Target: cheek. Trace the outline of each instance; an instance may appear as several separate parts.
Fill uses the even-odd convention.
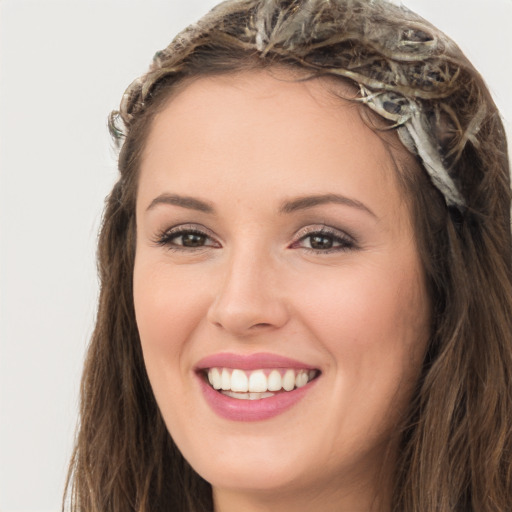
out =
[[[373,401],[376,410],[385,410],[398,393],[406,395],[418,377],[429,334],[429,306],[423,278],[415,265],[400,265],[397,272],[391,262],[388,268],[370,265],[358,268],[350,268],[350,272],[341,270],[328,281],[320,278],[309,282],[308,293],[303,295],[303,318],[309,329],[329,353],[336,381],[331,385],[345,397],[348,389],[352,396],[360,395],[367,405]]]
[[[186,342],[205,316],[209,298],[200,290],[204,289],[204,282],[189,273],[171,272],[167,265],[156,262],[145,262],[141,259],[135,263],[134,274],[134,300],[136,319],[147,369],[151,379],[153,372],[164,370],[164,366],[173,366],[183,364],[183,352],[186,347]],[[172,374],[177,375],[175,370]]]
[[[134,302],[136,318],[146,370],[156,400],[169,430],[174,434],[187,431],[187,418],[194,416],[194,401],[191,387],[184,384],[190,381],[191,362],[190,353],[191,340],[204,319],[207,310],[208,298],[203,291],[206,290],[205,281],[189,273],[172,270],[165,262],[140,259],[134,266]]]
[[[425,330],[428,316],[428,308],[424,283],[418,272],[402,267],[396,271],[391,271],[378,267],[365,266],[357,269],[343,270],[332,274],[327,278],[308,279],[308,284],[304,283],[303,302],[302,310],[306,312],[311,324],[322,331],[329,332],[334,335],[327,338],[340,339],[335,333],[344,334],[343,342],[349,345],[363,346],[373,344],[377,339],[383,344],[397,342],[413,338]]]

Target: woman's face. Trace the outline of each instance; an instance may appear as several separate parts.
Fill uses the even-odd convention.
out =
[[[278,80],[262,70],[196,80],[172,98],[153,122],[141,164],[137,206],[137,241],[134,281],[135,312],[148,374],[167,428],[188,462],[214,487],[215,498],[255,494],[273,499],[331,493],[330,504],[337,493],[371,495],[371,485],[417,378],[428,336],[429,306],[408,205],[397,183],[394,163],[383,141],[361,120],[358,107],[329,93],[323,81],[294,82]]]

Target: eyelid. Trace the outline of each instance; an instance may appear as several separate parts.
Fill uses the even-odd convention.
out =
[[[216,234],[203,225],[195,223],[187,223],[176,225],[162,230],[157,233],[153,239],[154,245],[166,247],[173,250],[193,251],[208,248],[221,248],[222,246]],[[314,224],[302,228],[296,232],[290,245],[289,248],[296,248],[300,242],[309,236],[316,235],[329,235],[343,245],[327,249],[321,249],[321,250],[303,247],[303,249],[325,254],[325,253],[348,249],[357,247],[357,243],[353,236],[349,234],[344,230],[323,224]],[[196,233],[207,237],[209,243],[195,248],[172,243],[171,239],[187,233]]]
[[[358,248],[356,239],[345,231],[338,228],[335,228],[324,224],[308,225],[301,229],[296,233],[292,242],[289,247],[292,248],[298,248],[298,244],[309,236],[318,234],[325,235],[329,235],[342,244],[342,245],[326,249],[316,249],[305,247],[301,248],[305,250],[320,254],[327,254],[331,252],[339,252]]]
[[[345,231],[341,229],[332,227],[324,224],[316,224],[314,225],[310,225],[300,229],[294,236],[294,241],[291,243],[296,243],[302,239],[306,236],[314,234],[327,234],[345,240],[350,241],[355,244],[356,242],[353,236],[352,236]]]
[[[203,235],[215,243],[202,246],[196,248],[199,249],[206,247],[221,247],[221,243],[219,241],[217,236],[211,230],[200,224],[194,223],[187,223],[183,224],[178,224],[160,231],[156,235],[154,241],[155,244],[161,246],[171,246],[175,249],[180,250],[194,250],[194,248],[171,244],[170,240],[173,238],[185,233],[195,233]]]

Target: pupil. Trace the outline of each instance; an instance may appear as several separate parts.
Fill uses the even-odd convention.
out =
[[[310,243],[312,248],[315,249],[327,249],[332,248],[333,244],[333,241],[331,237],[320,235],[315,235],[311,237]]]
[[[200,234],[192,233],[187,233],[189,234],[182,235],[182,239],[184,247],[185,246],[192,247],[196,247],[204,245],[205,241],[205,236]]]

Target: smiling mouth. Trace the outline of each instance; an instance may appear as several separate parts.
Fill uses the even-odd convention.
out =
[[[258,400],[272,397],[277,394],[289,392],[305,386],[320,375],[319,370],[315,370],[282,368],[249,370],[215,367],[204,370],[205,379],[212,388],[226,396],[237,399],[246,400]]]

